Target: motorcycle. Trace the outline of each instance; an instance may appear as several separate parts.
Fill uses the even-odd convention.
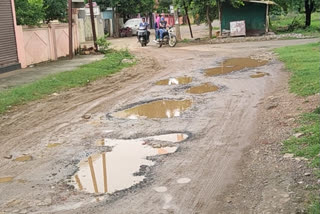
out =
[[[165,33],[164,31],[163,38],[163,40],[161,41],[159,41],[158,46],[160,49],[162,46],[163,45],[169,45],[171,47],[175,47],[175,46],[177,43],[177,39],[174,33],[174,31],[172,27],[169,27],[169,31],[168,29]]]
[[[138,32],[137,30],[138,43],[139,41],[142,47],[147,46],[148,42],[149,44],[148,32],[147,27],[139,27]]]

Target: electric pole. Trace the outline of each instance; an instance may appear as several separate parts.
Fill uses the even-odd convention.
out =
[[[72,0],[68,0],[68,20],[69,36],[69,58],[70,60],[73,59],[73,39],[72,24],[73,20],[72,19]]]
[[[96,31],[94,17],[93,7],[92,0],[89,0],[90,13],[92,28],[93,38],[95,50],[98,51],[98,47],[96,42],[97,38],[96,35]]]

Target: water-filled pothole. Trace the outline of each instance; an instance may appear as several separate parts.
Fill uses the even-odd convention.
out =
[[[189,100],[157,100],[159,101],[154,101],[136,106],[122,111],[116,112],[112,114],[113,117],[122,118],[136,119],[141,118],[166,118],[179,117],[183,111],[184,111],[191,107],[193,101]]]
[[[79,163],[79,171],[73,176],[70,184],[79,190],[91,193],[112,193],[129,188],[141,182],[145,179],[145,173],[143,170],[147,168],[141,166],[150,166],[154,165],[154,161],[146,159],[147,157],[173,153],[177,151],[177,147],[164,147],[154,148],[146,143],[146,140],[161,140],[173,142],[179,142],[188,138],[188,135],[181,133],[176,133],[172,134],[162,135],[130,140],[116,139],[105,139],[104,146],[111,146],[113,151],[104,153],[92,155]]]
[[[219,87],[211,84],[210,83],[206,83],[198,86],[192,87],[186,91],[188,92],[186,93],[196,94],[200,94],[216,91],[220,88]]]
[[[265,72],[255,72],[257,73],[249,76],[252,78],[260,78],[266,76],[270,76],[270,74]]]
[[[0,177],[0,183],[7,183],[13,181],[14,177]]]
[[[205,72],[206,76],[215,76],[230,73],[234,71],[238,71],[247,68],[253,68],[257,67],[262,66],[268,63],[268,61],[254,59],[248,58],[231,58],[233,59],[228,59],[221,63],[222,64],[218,67],[206,69]]]
[[[177,78],[172,78],[161,80],[157,82],[156,81],[156,85],[182,85],[187,84],[191,82],[192,82],[192,77],[179,77]]]
[[[14,161],[21,162],[31,161],[33,158],[31,155],[24,155],[20,157],[18,157],[15,159],[14,160]]]

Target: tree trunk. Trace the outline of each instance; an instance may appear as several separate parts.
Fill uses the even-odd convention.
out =
[[[190,21],[188,13],[188,9],[186,5],[185,6],[185,1],[183,1],[183,3],[185,11],[186,14],[189,27],[191,38],[193,38],[193,34]]]
[[[305,0],[305,15],[306,13],[305,27],[309,27],[311,24],[311,15],[314,8],[314,1],[312,0]]]
[[[212,39],[212,35],[213,37],[212,32],[212,22],[210,18],[210,7],[211,6],[207,5],[206,15],[207,17],[207,21],[209,28],[209,39]]]

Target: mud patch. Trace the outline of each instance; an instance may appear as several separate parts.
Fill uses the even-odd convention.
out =
[[[209,84],[211,83],[206,83],[204,84],[203,84],[199,86],[192,87],[186,91],[187,93],[196,94],[201,94],[205,93],[212,92],[219,90],[219,87],[214,85]]]
[[[142,173],[138,173],[142,167],[155,165],[153,161],[146,158],[148,157],[177,152],[177,147],[168,147],[154,148],[149,145],[145,144],[145,142],[139,139],[133,140],[105,139],[105,146],[113,147],[112,151],[93,155],[80,162],[78,171],[72,178],[71,184],[77,189],[83,191],[91,193],[112,193],[129,188],[143,181],[145,177]]]
[[[268,62],[269,61],[253,59],[249,58],[231,58],[233,59],[228,59],[221,63],[222,64],[218,67],[206,69],[205,72],[206,76],[214,76],[231,73],[231,72],[238,71],[242,70],[246,68],[253,68],[262,66],[267,64]]]
[[[192,82],[192,77],[179,77],[177,78],[172,78],[161,80],[157,82],[156,81],[156,85],[182,85],[187,84],[191,82]]]
[[[14,177],[0,177],[0,183],[7,183],[13,181]]]
[[[260,78],[266,76],[270,76],[270,74],[265,72],[255,72],[257,73],[249,76],[252,78]]]
[[[25,162],[30,161],[34,158],[30,155],[26,155],[19,157],[13,160],[19,162]]]
[[[136,106],[125,110],[113,113],[112,116],[118,118],[126,118],[130,119],[147,118],[168,118],[179,117],[183,111],[184,111],[191,107],[193,101],[189,100],[157,100],[159,101],[155,101]]]

